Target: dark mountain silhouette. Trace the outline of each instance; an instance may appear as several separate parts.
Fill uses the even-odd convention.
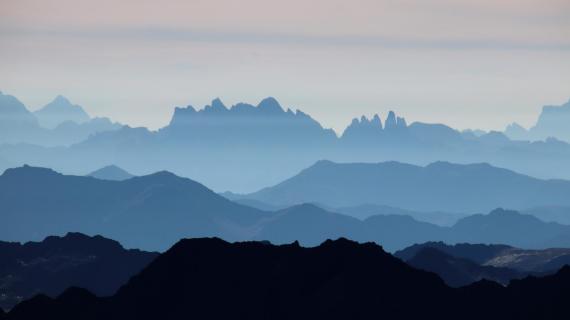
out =
[[[109,180],[120,181],[129,179],[135,176],[121,168],[117,166],[113,165],[109,165],[92,172],[88,176],[103,180]]]
[[[381,247],[370,243],[362,244],[343,239],[333,241],[329,240],[315,248],[304,248],[295,243],[287,245],[276,246],[261,242],[228,243],[218,239],[190,239],[181,241],[156,259],[110,298],[98,298],[84,289],[70,288],[56,299],[40,295],[18,305],[7,315],[7,319],[124,319],[128,318],[145,319],[236,319],[416,319],[420,318],[441,319],[524,319],[565,319],[567,315],[567,293],[570,288],[570,268],[564,268],[552,276],[516,280],[506,287],[484,280],[459,289],[450,288],[434,274],[410,267],[400,260],[384,252]]]
[[[167,172],[160,172],[150,175],[132,178],[124,181],[101,180],[82,176],[67,176],[48,169],[25,166],[20,168],[6,170],[0,178],[0,233],[2,240],[17,241],[38,240],[51,234],[60,235],[70,231],[77,231],[89,234],[100,234],[117,240],[126,246],[157,250],[165,249],[181,237],[190,236],[194,237],[215,235],[231,240],[244,239],[252,234],[251,227],[267,214],[256,209],[236,204],[216,194],[202,185],[189,179],[181,178]]]
[[[33,112],[41,126],[49,129],[53,129],[65,122],[70,121],[80,124],[89,121],[90,117],[81,106],[72,104],[68,99],[60,95],[58,95],[54,100],[35,112]]]
[[[525,274],[509,268],[489,266],[482,266],[470,260],[449,255],[433,247],[425,247],[418,252],[410,259],[406,261],[409,265],[420,269],[438,274],[449,286],[456,287],[465,286],[484,279],[491,280],[505,285],[514,279],[522,278]]]
[[[532,250],[516,248],[511,246],[492,244],[494,245],[474,244],[462,243],[453,245],[449,245],[442,242],[429,242],[421,244],[417,244],[396,252],[394,255],[405,261],[409,261],[415,257],[419,252],[427,248],[432,248],[437,250],[450,256],[471,261],[479,265],[501,268],[508,268],[523,273],[533,273],[542,274],[555,272],[567,264],[570,264],[570,249],[560,248],[550,248],[539,250]]]
[[[570,100],[561,106],[544,106],[540,115],[535,125],[528,130],[516,123],[511,124],[506,128],[505,133],[508,136],[513,139],[522,140],[543,140],[551,137],[570,142],[570,129],[567,127],[570,120]]]
[[[516,249],[510,246],[498,244],[476,244],[460,243],[453,245],[449,245],[443,242],[428,242],[421,244],[416,244],[394,253],[395,256],[400,258],[405,261],[412,259],[416,255],[425,248],[433,248],[439,251],[455,257],[467,259],[481,265],[486,263],[496,257],[500,256],[504,253],[511,250]]]
[[[320,161],[291,178],[276,185],[245,196],[244,198],[256,200],[271,204],[282,205],[290,205],[308,202],[321,203],[331,207],[354,206],[365,204],[384,205],[418,211],[442,211],[463,213],[486,212],[498,207],[520,209],[543,205],[570,205],[570,181],[556,180],[541,180],[485,164],[464,165],[438,162],[423,167],[395,162],[388,162],[372,164],[356,163],[336,163],[329,161]]]
[[[126,283],[129,278],[138,272],[155,258],[159,254],[135,250],[125,250],[118,242],[104,238],[100,236],[89,237],[79,233],[69,233],[63,237],[50,236],[40,242],[28,242],[24,244],[5,242],[0,242],[0,307],[8,310],[23,299],[28,299],[39,293],[54,297],[59,295],[66,289],[73,286],[83,287],[100,296],[106,296],[114,294],[119,287]]]

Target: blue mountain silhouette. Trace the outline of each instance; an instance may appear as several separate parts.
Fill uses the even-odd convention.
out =
[[[331,207],[354,206],[365,204],[384,205],[418,211],[438,211],[464,213],[487,212],[498,207],[521,209],[545,205],[570,205],[570,181],[558,180],[541,180],[485,164],[476,164],[464,165],[445,162],[435,162],[424,167],[395,162],[373,163],[336,163],[329,161],[320,161],[296,175],[274,186],[243,196],[243,198],[255,200],[277,205],[290,205],[308,202],[324,204]]]

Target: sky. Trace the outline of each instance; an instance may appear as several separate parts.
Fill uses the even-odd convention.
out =
[[[219,96],[228,106],[242,101],[257,104],[263,97],[274,96],[285,107],[304,110],[324,125],[340,132],[356,117],[378,113],[384,119],[390,109],[412,121],[444,123],[458,129],[475,128],[499,130],[515,120],[527,127],[534,123],[543,105],[562,104],[570,99],[570,0],[417,0],[302,0],[277,1],[267,0],[188,0],[184,1],[110,0],[0,0],[0,91],[16,96],[32,110],[36,110],[60,94],[81,105],[93,116],[105,116],[132,126],[162,127],[169,122],[174,107],[190,105],[200,108]]]

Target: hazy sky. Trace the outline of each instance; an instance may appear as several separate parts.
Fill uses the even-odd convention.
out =
[[[135,126],[161,127],[167,123],[175,106],[192,105],[199,108],[218,96],[228,105],[240,102],[256,103],[263,97],[274,96],[285,106],[304,110],[326,126],[340,131],[356,116],[380,113],[383,119],[391,108],[411,121],[442,122],[458,128],[498,129],[513,121],[531,125],[544,104],[560,104],[570,99],[570,0],[486,0],[468,1],[446,0],[350,0],[295,0],[281,1],[259,0],[114,1],[48,0],[0,0],[0,90],[17,96],[32,109],[37,109],[61,93],[84,107],[90,114],[104,116]]]

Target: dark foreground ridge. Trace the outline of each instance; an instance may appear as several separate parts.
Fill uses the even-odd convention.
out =
[[[567,294],[570,289],[570,267],[565,267],[554,275],[541,278],[530,278],[514,281],[507,287],[488,281],[480,281],[470,286],[457,289],[448,287],[435,274],[415,269],[387,253],[380,246],[370,243],[361,244],[344,239],[329,240],[314,248],[305,248],[296,244],[276,246],[262,242],[228,243],[215,237],[181,241],[156,259],[110,298],[98,298],[84,289],[70,288],[56,299],[40,295],[15,307],[5,318],[11,319],[421,319],[568,319]]]
[[[134,275],[138,273],[156,257],[158,253],[124,249],[118,242],[98,236],[91,237],[78,233],[69,233],[63,237],[50,236],[40,242],[28,242],[24,244],[13,242],[0,242],[0,308],[8,310],[24,299],[28,299],[39,293],[54,297],[58,296],[71,286],[77,286],[86,288],[98,296],[111,296]]]

